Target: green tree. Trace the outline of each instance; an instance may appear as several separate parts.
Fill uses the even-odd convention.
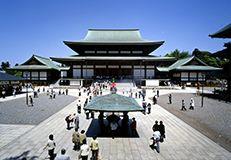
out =
[[[7,71],[5,70],[10,67],[10,64],[7,60],[6,62],[2,62],[1,64],[1,68],[3,71]]]
[[[174,51],[169,53],[164,56],[167,57],[175,57],[177,60],[180,59],[186,58],[190,56],[189,52],[187,51],[182,51],[182,52],[177,49],[175,50]]]
[[[217,67],[221,66],[218,64],[220,64],[220,60],[215,58],[216,57],[213,57],[211,53],[207,51],[200,51],[200,50],[196,48],[192,53],[193,56],[195,56],[204,62],[208,65],[216,67]]]

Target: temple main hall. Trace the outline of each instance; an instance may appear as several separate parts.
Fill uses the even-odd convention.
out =
[[[139,85],[147,85],[148,81],[152,85],[156,81],[160,82],[173,80],[175,84],[191,82],[195,83],[206,80],[206,75],[211,71],[221,70],[222,69],[209,66],[197,58],[193,56],[185,59],[177,60],[173,57],[165,57],[155,56],[154,51],[163,45],[165,41],[153,41],[144,39],[141,35],[139,29],[89,29],[86,35],[82,40],[74,41],[64,41],[64,44],[75,52],[76,54],[66,57],[52,57],[48,58],[36,55],[34,55],[25,62],[18,66],[12,67],[13,70],[21,71],[24,78],[34,83],[45,84],[58,83],[61,85],[67,85],[84,86],[89,85],[93,82],[99,80],[109,80],[113,79],[120,80],[127,79]]]
[[[143,39],[140,33],[139,29],[89,29],[86,36],[83,40],[75,41],[64,41],[64,44],[68,46],[71,49],[77,53],[69,57],[51,57],[52,60],[60,63],[66,66],[70,66],[70,69],[61,71],[62,78],[68,79],[69,77],[70,83],[78,83],[77,79],[91,80],[100,79],[109,79],[113,78],[118,79],[131,79],[136,81],[140,81],[142,79],[149,79],[162,78],[158,75],[156,67],[159,66],[163,67],[168,66],[174,62],[176,58],[168,57],[158,57],[151,54],[165,42],[163,41],[152,41]]]

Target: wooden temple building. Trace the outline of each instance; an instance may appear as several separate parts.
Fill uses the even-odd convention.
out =
[[[198,58],[194,56],[192,56],[187,58],[181,59],[177,61],[168,67],[157,67],[157,71],[158,69],[161,73],[162,72],[168,73],[168,75],[173,83],[191,82],[194,83],[199,82],[203,82],[206,80],[206,76],[210,73],[209,72],[222,70],[221,68],[217,68],[215,67],[209,66]]]
[[[185,60],[176,61],[175,57],[162,57],[154,56],[153,52],[162,45],[165,41],[152,41],[143,39],[140,33],[139,29],[89,29],[84,39],[77,41],[64,41],[64,44],[77,53],[68,57],[55,57],[45,58],[40,56],[34,55],[24,63],[18,66],[13,67],[12,69],[22,71],[22,76],[35,82],[44,82],[51,83],[59,80],[63,84],[83,86],[99,79],[110,79],[114,78],[119,80],[124,79],[129,79],[139,84],[143,84],[147,80],[164,80],[164,81],[173,79],[179,82],[196,81],[202,81],[202,74],[208,71],[216,70],[218,69],[207,65],[195,57],[191,57]]]
[[[229,40],[230,41],[224,44],[225,49],[219,51],[213,54],[215,58],[216,57],[217,57],[221,59],[228,59],[228,63],[226,63],[223,67],[223,73],[224,77],[227,81],[227,91],[226,98],[224,99],[231,101],[231,41]],[[231,23],[222,28],[216,32],[210,35],[208,35],[212,38],[223,38],[230,39],[231,37]]]
[[[70,84],[78,84],[83,83],[79,80],[109,79],[113,78],[120,79],[132,79],[136,81],[140,81],[142,79],[154,79],[159,75],[156,72],[156,66],[167,66],[171,64],[175,61],[175,58],[169,57],[157,57],[150,54],[164,43],[164,41],[160,41],[156,42],[152,41],[144,40],[141,35],[138,29],[118,29],[114,30],[110,29],[89,29],[87,34],[83,40],[75,41],[76,42],[68,41],[64,41],[64,44],[70,48],[78,54],[67,57],[51,57],[51,59],[55,61],[70,67],[70,70],[66,71],[62,74],[67,76],[61,78],[70,78]]]
[[[57,81],[60,77],[60,72],[62,67],[61,67],[56,64],[51,59],[43,57],[36,55],[32,55],[28,60],[20,65],[12,67],[12,68],[10,69],[19,71],[21,72],[21,76],[27,80],[41,85],[46,85]]]

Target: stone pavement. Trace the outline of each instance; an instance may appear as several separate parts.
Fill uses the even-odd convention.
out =
[[[173,93],[172,96],[172,104],[168,104],[168,95],[162,95],[158,100],[158,104],[184,121],[188,124],[200,131],[202,133],[203,133],[210,138],[215,142],[218,143],[224,147],[228,150],[231,151],[231,115],[231,104],[229,103],[225,103],[224,101],[220,101],[205,97],[204,98],[204,105],[205,106],[201,107],[201,96],[197,96],[194,94]],[[190,98],[193,98],[195,103],[195,109],[193,110],[189,110],[190,102]],[[187,110],[188,111],[181,111],[181,102],[184,98]]]
[[[35,126],[33,125],[18,125],[0,124],[0,148],[1,148],[7,144],[12,141],[19,136],[26,133],[28,131]]]
[[[23,88],[22,91],[24,93],[18,94],[14,95],[16,96],[11,95],[13,96],[8,96],[4,98],[0,98],[0,102],[2,102],[14,100],[20,98],[25,98],[26,96],[26,88]],[[49,90],[51,88],[47,86],[42,86],[38,87],[35,87],[36,92],[39,87],[41,91],[39,94],[44,93],[43,91],[42,93],[42,89],[45,88],[45,90]],[[30,87],[28,90],[28,95],[31,95],[33,98],[33,91]]]
[[[109,138],[99,138],[100,148],[100,155],[101,159],[106,160],[152,160],[156,159],[161,160],[171,160],[188,159],[197,160],[212,159],[217,160],[222,159],[227,160],[231,159],[231,153],[224,149],[214,142],[167,111],[158,105],[152,106],[152,113],[148,115],[144,115],[141,113],[129,113],[129,118],[136,117],[137,123],[137,130],[140,138],[117,138],[113,139]],[[33,128],[12,142],[0,149],[0,158],[5,160],[21,158],[24,156],[36,159],[45,159],[47,156],[47,151],[43,150],[48,138],[49,134],[53,133],[57,145],[56,152],[60,153],[61,148],[67,148],[67,154],[71,156],[71,159],[77,159],[78,152],[72,150],[71,133],[72,135],[73,130],[69,131],[65,129],[66,125],[64,119],[67,114],[72,113],[76,111],[76,100],[63,109],[42,122],[37,126]],[[166,129],[166,139],[164,143],[161,143],[161,150],[159,154],[149,148],[149,140],[152,135],[152,126],[155,120],[161,120],[164,122]],[[91,120],[86,120],[83,112],[80,116],[80,129],[84,129],[87,130],[90,124]],[[138,103],[142,103],[139,99]]]
[[[38,98],[33,98],[34,104],[33,106],[27,106],[25,102],[25,96],[24,98],[20,98],[14,99],[10,101],[7,101],[0,103],[0,123],[5,124],[25,124],[36,125],[38,124],[63,108],[75,100],[76,100],[76,97],[71,96],[67,95],[56,95],[56,99],[50,99],[49,96],[44,93],[38,96]]]

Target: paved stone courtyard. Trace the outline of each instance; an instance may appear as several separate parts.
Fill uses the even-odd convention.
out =
[[[43,121],[75,100],[76,100],[76,97],[71,96],[67,95],[56,95],[56,99],[49,99],[49,95],[48,97],[45,93],[41,94],[40,94],[38,98],[34,98],[34,106],[27,106],[25,102],[25,97],[3,102],[0,103],[0,124],[25,124],[36,125]]]
[[[4,124],[0,124],[0,148],[6,145],[10,142],[17,138],[18,137],[24,134],[28,131],[34,127],[34,125],[14,125]]]
[[[196,96],[196,94],[188,93],[189,94],[183,93],[173,93],[172,96],[172,104],[168,104],[168,95],[164,95],[160,96],[158,103],[160,105],[170,112],[174,114],[207,136],[217,143],[219,143],[230,151],[231,151],[231,115],[231,104],[216,100],[207,98],[208,97],[204,97],[204,105],[205,106],[201,107],[201,96]],[[190,98],[193,98],[195,102],[195,108],[194,110],[190,110],[188,109],[190,105]],[[181,100],[184,99],[186,105],[187,111],[181,111]]]
[[[152,106],[152,113],[148,115],[145,115],[141,113],[129,113],[129,117],[136,117],[137,121],[137,130],[139,134],[140,138],[117,138],[113,139],[109,138],[99,138],[100,148],[100,156],[102,160],[152,160],[156,159],[161,160],[172,160],[187,159],[198,160],[211,159],[218,160],[222,159],[227,160],[231,159],[231,153],[220,146],[193,128],[157,104],[156,106]],[[64,108],[43,121],[39,124],[7,145],[0,148],[0,157],[5,160],[20,159],[23,157],[27,157],[29,159],[45,159],[47,156],[47,151],[44,151],[43,148],[47,141],[48,135],[52,133],[54,134],[54,138],[57,144],[55,151],[59,154],[62,148],[67,148],[67,154],[70,155],[71,159],[77,159],[78,155],[78,152],[72,150],[73,145],[71,141],[71,135],[74,130],[66,130],[66,125],[64,119],[67,114],[76,112],[76,106],[77,100],[68,105]],[[149,140],[152,135],[152,126],[155,120],[161,120],[164,122],[166,129],[166,139],[164,143],[161,143],[161,151],[159,154],[149,148]],[[87,130],[92,120],[86,120],[83,111],[80,117],[80,129],[84,129]],[[76,96],[76,92],[73,89],[72,94]],[[141,104],[141,100],[136,100]],[[90,138],[88,137],[88,143]]]

